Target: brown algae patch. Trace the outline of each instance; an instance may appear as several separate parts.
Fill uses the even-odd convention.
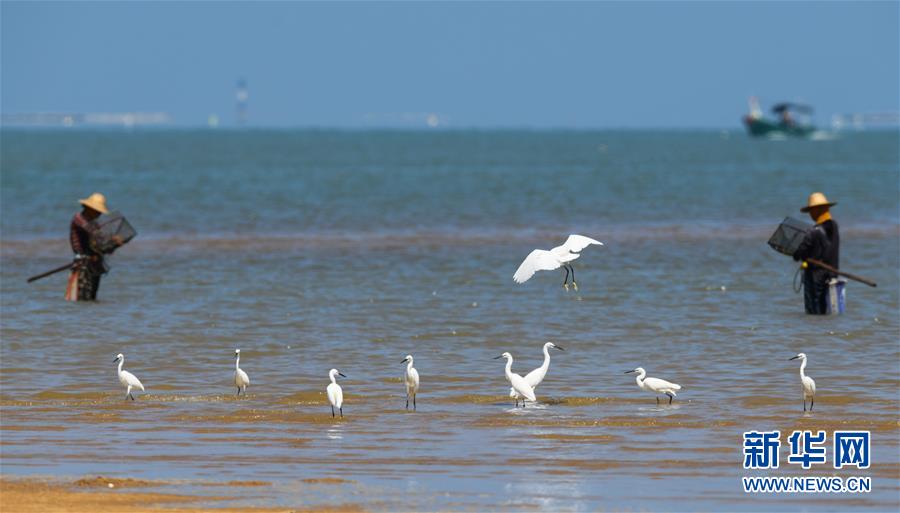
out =
[[[370,414],[356,414],[339,418],[332,418],[330,410],[327,406],[316,412],[291,409],[268,410],[260,409],[252,409],[224,412],[217,414],[203,414],[181,413],[170,416],[166,420],[178,423],[191,423],[206,426],[224,425],[246,423],[275,424],[310,425],[329,425],[339,422],[352,422],[362,420],[371,420],[374,416]]]
[[[565,443],[603,443],[621,440],[622,437],[615,435],[583,435],[571,434],[549,433],[533,435],[533,438],[557,441]]]
[[[159,486],[167,483],[164,482],[157,482],[127,478],[113,478],[99,476],[91,478],[83,478],[78,480],[73,483],[74,486],[82,488],[105,488],[144,487]]]
[[[314,478],[302,479],[301,482],[309,484],[336,484],[355,483],[356,481],[338,478],[325,477],[327,478]]]
[[[34,479],[0,479],[0,493],[3,512],[30,513],[120,513],[125,510],[131,513],[154,513],[175,512],[179,513],[224,512],[262,513],[313,512],[350,512],[363,511],[356,505],[316,508],[256,508],[252,507],[228,508],[226,503],[232,498],[140,492],[124,492],[108,488],[108,483],[146,483],[142,481],[128,479],[88,478],[84,487],[74,483],[64,483]],[[213,502],[221,504],[211,507],[194,507],[189,504],[198,502],[207,503]],[[96,487],[91,483],[96,479],[103,480],[105,484]],[[147,482],[149,487],[161,483]]]
[[[886,406],[893,407],[896,403],[892,401],[866,395],[840,394],[818,394],[816,397],[816,405],[821,408],[830,405],[853,405],[864,404],[871,405],[878,404]],[[796,399],[791,396],[786,397],[782,396],[750,396],[742,397],[738,399],[743,406],[748,409],[752,409],[776,406],[785,406],[794,405],[798,403],[801,398],[799,384],[796,391]]]
[[[598,419],[584,418],[547,419],[543,418],[524,418],[520,416],[504,414],[480,417],[470,423],[475,427],[485,428],[523,426],[568,428],[607,427],[617,428],[621,427],[636,428],[669,429],[679,428],[686,429],[705,429],[713,427],[724,427],[735,426],[736,422],[727,420],[701,421],[687,415],[671,415],[663,417],[611,417]]]
[[[0,430],[11,431],[65,431],[67,427],[55,425],[11,425],[5,424],[0,426]]]
[[[213,482],[197,483],[203,486],[216,487],[264,487],[271,486],[272,482],[249,480],[244,481]]]

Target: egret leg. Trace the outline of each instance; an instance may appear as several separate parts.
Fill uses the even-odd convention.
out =
[[[811,397],[810,409],[810,413],[813,409],[814,403],[814,397]]]
[[[565,270],[565,274],[566,272],[564,279],[563,286],[568,292],[568,281],[569,271],[568,266],[563,266]]]
[[[572,285],[575,291],[578,291],[578,289],[575,279],[574,267],[572,267],[570,266],[572,277]]]
[[[409,393],[407,393],[406,400],[406,410],[408,410],[409,402]]]
[[[125,400],[127,401],[131,395],[132,386],[128,386],[126,392]]]
[[[667,394],[669,397],[669,403],[671,406],[674,396],[670,395],[672,394]]]
[[[803,411],[806,412],[806,400],[804,396],[803,403]]]
[[[659,404],[659,399],[657,395],[656,400],[658,406]]]
[[[135,399],[133,395],[129,393],[129,397],[130,397],[132,401],[135,401]]]
[[[416,395],[414,392],[413,397],[414,412],[417,408],[416,403]]]
[[[331,406],[332,416],[334,419],[335,415],[335,414],[333,405]]]
[[[342,408],[342,407],[339,408],[340,412],[340,416],[341,418],[343,417]]]
[[[237,387],[237,394],[235,395],[239,396],[241,391],[241,388],[239,387]]]

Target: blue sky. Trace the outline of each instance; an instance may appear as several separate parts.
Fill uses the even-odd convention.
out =
[[[765,106],[781,100],[803,100],[817,107],[817,122],[826,125],[832,113],[900,110],[900,2],[746,2],[460,3],[205,3],[4,2],[0,6],[2,29],[2,109],[4,113],[48,111],[100,112],[165,111],[180,125],[203,125],[213,112],[227,125],[235,123],[235,82],[241,76],[250,84],[249,124],[260,126],[424,126],[427,113],[436,113],[443,124],[453,127],[738,127],[748,96],[757,94]]]

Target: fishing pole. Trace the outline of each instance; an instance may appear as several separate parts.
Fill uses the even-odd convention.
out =
[[[841,271],[827,264],[816,259],[807,258],[804,264],[807,263],[815,265],[838,275],[844,276],[848,278],[865,284],[872,287],[877,287],[877,284],[873,281],[867,279],[847,272]]]

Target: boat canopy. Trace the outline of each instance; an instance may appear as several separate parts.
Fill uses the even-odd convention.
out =
[[[810,106],[801,104],[785,102],[783,103],[779,103],[772,107],[772,112],[776,114],[780,114],[786,111],[793,111],[806,114],[812,114],[814,109]]]

